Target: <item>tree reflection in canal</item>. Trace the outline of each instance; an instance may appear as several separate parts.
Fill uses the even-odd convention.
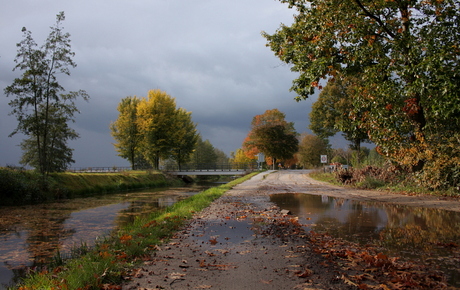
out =
[[[419,261],[420,263],[438,266],[450,276],[450,283],[460,286],[460,239],[460,213],[436,209],[410,207],[401,205],[375,202],[360,202],[352,200],[316,195],[291,193],[271,195],[271,200],[281,208],[289,210],[294,215],[299,217],[299,222],[305,225],[307,230],[323,233],[327,233],[332,236],[363,244],[371,244],[384,248],[386,253],[391,255]]]
[[[49,262],[58,250],[62,256],[69,255],[71,251],[82,244],[90,246],[99,238],[108,234],[116,227],[132,222],[136,216],[145,215],[173,204],[179,200],[185,198],[209,187],[204,186],[162,189],[107,195],[89,198],[82,198],[40,205],[12,207],[0,207],[0,270],[0,289],[11,283],[16,283],[19,277],[23,277],[27,268]]]

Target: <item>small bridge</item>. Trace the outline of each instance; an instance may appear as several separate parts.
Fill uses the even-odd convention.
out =
[[[168,166],[163,170],[169,174],[181,176],[190,175],[245,175],[253,171],[258,170],[258,164],[254,162],[255,163],[240,163],[218,164],[189,164],[181,166]]]

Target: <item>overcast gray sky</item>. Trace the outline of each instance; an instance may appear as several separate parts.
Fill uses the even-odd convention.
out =
[[[295,11],[276,0],[84,0],[74,1],[52,0],[0,0],[0,34],[2,38],[0,49],[0,165],[18,165],[21,153],[18,145],[24,136],[7,137],[17,125],[16,117],[7,115],[11,110],[8,103],[12,97],[7,98],[3,91],[22,71],[12,71],[17,50],[16,44],[22,39],[21,27],[26,27],[40,46],[45,40],[58,12],[64,11],[66,18],[63,25],[66,32],[71,33],[72,48],[76,55],[74,59],[78,66],[72,70],[70,77],[64,76],[58,80],[69,91],[83,89],[91,96],[89,103],[79,102],[78,106],[81,112],[73,126],[82,137],[68,144],[74,149],[75,166],[125,166],[129,164],[115,152],[108,125],[118,117],[117,106],[121,99],[127,96],[145,97],[150,89],[161,89],[176,99],[177,105],[191,112],[203,139],[208,139],[216,147],[228,154],[240,147],[249,130],[252,118],[268,109],[277,108],[286,114],[286,119],[295,123],[296,130],[300,133],[307,132],[308,116],[313,99],[301,102],[294,101],[295,94],[288,91],[296,75],[272,53],[261,35],[262,30],[272,34],[282,24],[291,25]]]

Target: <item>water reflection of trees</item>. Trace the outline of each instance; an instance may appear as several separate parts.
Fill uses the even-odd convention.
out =
[[[339,237],[356,242],[375,244],[385,249],[387,254],[413,259],[418,259],[421,263],[430,264],[442,270],[450,277],[448,282],[456,285],[460,283],[460,273],[458,267],[460,263],[460,213],[438,209],[418,208],[378,202],[361,202],[332,197],[306,194],[276,194],[270,199],[284,209],[290,210],[294,215],[307,218],[307,222],[313,223],[308,227],[317,232],[326,232],[335,237]]]
[[[444,245],[450,245],[454,248],[460,246],[460,214],[456,212],[436,209],[420,208],[410,208],[402,206],[391,206],[393,207],[384,206],[389,217],[389,222],[387,228],[380,233],[381,244],[385,246],[396,249],[410,248],[414,251],[421,250],[428,252],[440,249],[445,249]]]
[[[345,238],[354,241],[370,242],[373,237],[381,246],[398,251],[424,251],[429,253],[435,251],[446,252],[460,248],[460,213],[438,209],[420,208],[377,202],[361,202],[326,196],[292,193],[287,194],[276,194],[271,196],[271,200],[284,209],[288,209],[295,215],[311,218],[314,224],[309,227],[316,232],[327,232],[333,236]]]
[[[368,205],[361,203],[357,203],[346,199],[336,198],[327,196],[293,193],[295,194],[277,194],[272,196],[271,200],[283,208],[291,211],[294,215],[303,216],[310,220],[307,221],[314,224],[310,225],[311,230],[319,232],[326,232],[334,236],[355,240],[363,240],[361,237],[368,241],[370,237],[377,238],[379,229],[383,228],[386,222],[384,215],[380,210],[371,210]]]

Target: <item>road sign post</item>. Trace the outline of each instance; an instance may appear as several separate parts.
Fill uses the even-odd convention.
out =
[[[258,153],[257,158],[258,156],[258,160],[257,161],[259,170],[263,169],[262,168],[262,163],[265,162],[265,157],[264,153]]]
[[[327,160],[327,158],[328,160],[327,155],[321,155],[321,163],[325,164],[325,163],[329,162]]]

